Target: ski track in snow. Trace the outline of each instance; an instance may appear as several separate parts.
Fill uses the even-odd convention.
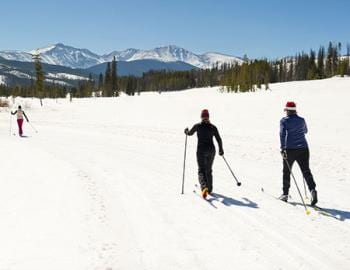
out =
[[[3,160],[0,195],[0,240],[0,269],[99,269],[103,270],[126,269],[254,269],[347,269],[350,262],[350,212],[348,196],[350,191],[347,184],[350,174],[348,167],[350,149],[346,139],[350,134],[350,130],[342,125],[350,114],[346,103],[350,79],[335,79],[271,85],[273,91],[231,95],[218,93],[213,89],[201,89],[169,94],[143,94],[139,97],[123,97],[119,99],[76,100],[72,103],[62,100],[57,103],[47,100],[43,109],[34,104],[27,111],[39,133],[24,139],[8,135],[8,114],[0,113],[0,143]],[[307,216],[302,206],[281,203],[272,196],[279,196],[281,186],[281,162],[278,151],[278,123],[284,102],[289,99],[296,99],[309,125],[310,133],[308,137],[311,149],[311,167],[318,185],[321,207],[329,210],[335,218],[325,216],[311,209],[311,215]],[[243,185],[237,188],[221,158],[217,156],[214,165],[214,191],[217,195],[205,201],[191,191],[196,182],[195,137],[189,139],[185,194],[180,196],[184,137],[182,128],[196,122],[198,114],[203,107],[209,108],[223,138],[226,156]],[[318,115],[318,103],[337,101],[336,106],[342,110],[328,115]],[[292,183],[292,201],[300,201]],[[327,91],[332,85],[338,93],[339,97]],[[302,189],[299,170],[294,169]],[[26,124],[25,131],[30,134],[30,127]],[[325,122],[330,128],[324,130]]]

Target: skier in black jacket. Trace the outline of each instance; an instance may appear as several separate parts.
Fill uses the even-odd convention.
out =
[[[191,136],[197,131],[198,142],[197,149],[198,175],[203,197],[204,198],[208,197],[206,196],[211,193],[213,189],[212,168],[213,163],[215,156],[215,147],[213,141],[214,136],[219,146],[219,155],[224,155],[222,141],[217,128],[212,124],[210,123],[208,110],[203,110],[201,114],[201,122],[193,126],[190,131],[187,127],[185,130],[185,134]]]

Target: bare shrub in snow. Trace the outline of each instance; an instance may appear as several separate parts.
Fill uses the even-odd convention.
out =
[[[8,99],[6,99],[0,98],[0,107],[4,107],[8,108],[9,107],[9,103]]]

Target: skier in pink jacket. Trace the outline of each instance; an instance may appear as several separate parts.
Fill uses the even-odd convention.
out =
[[[23,136],[23,125],[24,117],[28,123],[29,121],[29,120],[24,111],[23,111],[21,106],[18,106],[18,109],[14,112],[11,111],[12,116],[13,115],[17,115],[17,122],[19,131],[19,135],[22,136]]]

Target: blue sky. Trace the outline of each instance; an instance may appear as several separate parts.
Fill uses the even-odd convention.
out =
[[[186,0],[149,0],[145,1],[137,0],[84,0],[45,0],[2,1],[0,8],[0,50],[8,49],[27,50],[59,42],[78,47],[84,47],[101,54],[116,50],[122,50],[130,47],[147,49],[162,45],[174,44],[199,53],[210,51],[216,51],[239,56],[246,54],[250,57],[277,57],[293,54],[299,51],[317,47],[330,41],[350,42],[350,0],[327,1],[323,0]]]

